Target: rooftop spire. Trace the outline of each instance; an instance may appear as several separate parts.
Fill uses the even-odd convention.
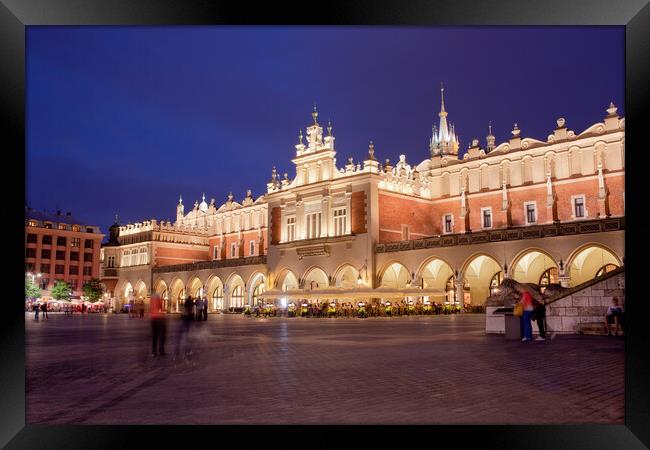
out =
[[[314,125],[318,125],[317,119],[318,115],[316,104],[315,102],[313,110],[312,115],[314,121]]]
[[[445,113],[444,100],[444,90],[443,83],[441,80],[441,108],[440,115],[444,113]]]
[[[179,204],[182,204],[182,194],[180,194],[179,197]]]

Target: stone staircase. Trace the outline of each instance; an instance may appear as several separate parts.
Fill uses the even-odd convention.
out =
[[[605,320],[605,315],[613,297],[618,297],[620,306],[625,307],[625,268],[622,267],[569,289],[546,301],[547,309],[546,325],[550,332],[573,334],[598,335],[606,335]]]

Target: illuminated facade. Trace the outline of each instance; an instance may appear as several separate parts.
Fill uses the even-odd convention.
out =
[[[588,280],[600,272],[624,265],[624,170],[625,122],[611,103],[604,119],[578,134],[568,128],[562,117],[545,142],[523,137],[515,123],[509,141],[497,144],[490,128],[484,149],[474,138],[462,158],[458,158],[459,138],[449,121],[443,100],[429,143],[430,158],[412,166],[402,154],[394,165],[379,162],[371,141],[365,161],[348,160],[339,168],[331,123],[323,130],[315,107],[304,137],[301,129],[295,149],[295,177],[281,176],[273,169],[266,194],[254,200],[250,190],[240,204],[232,196],[221,206],[201,200],[187,215],[180,200],[175,223],[144,222],[115,228],[116,236],[103,250],[104,278],[109,280],[118,305],[133,295],[146,299],[152,289],[162,294],[172,312],[184,295],[207,295],[212,309],[227,309],[266,300],[281,304],[294,300],[409,299],[440,302],[454,299],[479,306],[503,277],[543,284],[559,282],[568,286]]]

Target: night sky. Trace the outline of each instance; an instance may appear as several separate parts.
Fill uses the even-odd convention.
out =
[[[474,136],[484,145],[489,120],[498,144],[507,140],[516,121],[524,136],[546,141],[558,117],[566,117],[568,127],[578,133],[604,117],[610,100],[624,116],[624,27],[482,27],[478,28],[378,27],[27,27],[27,119],[26,190],[28,206],[39,209],[68,211],[107,233],[116,212],[121,223],[150,219],[175,220],[175,208],[180,193],[188,211],[204,192],[221,206],[230,190],[240,202],[250,187],[255,198],[265,193],[273,165],[293,178],[298,129],[310,125],[313,103],[317,104],[321,126],[332,120],[339,167],[344,165],[348,156],[365,160],[369,140],[374,140],[377,159],[396,162],[401,152],[414,164],[428,157],[428,142],[440,108],[440,81],[444,82],[446,108],[460,138],[462,152]]]

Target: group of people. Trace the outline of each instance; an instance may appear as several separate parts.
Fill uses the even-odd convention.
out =
[[[208,316],[208,301],[207,297],[199,298],[200,297],[194,298],[190,295],[185,299],[184,306],[182,315],[186,320],[206,321]]]
[[[35,319],[38,320],[39,318],[39,312],[42,312],[42,317],[45,319],[49,318],[48,314],[48,310],[47,303],[45,302],[41,302],[40,304],[36,302],[34,302],[33,307],[33,309],[35,313]]]
[[[288,306],[287,311],[288,317],[314,317],[318,318],[341,317],[345,318],[364,317],[384,317],[418,315],[452,314],[461,313],[461,306],[452,304],[411,302],[402,301],[398,302],[376,302],[360,302],[356,303],[348,302],[321,302],[296,304],[291,302]]]

